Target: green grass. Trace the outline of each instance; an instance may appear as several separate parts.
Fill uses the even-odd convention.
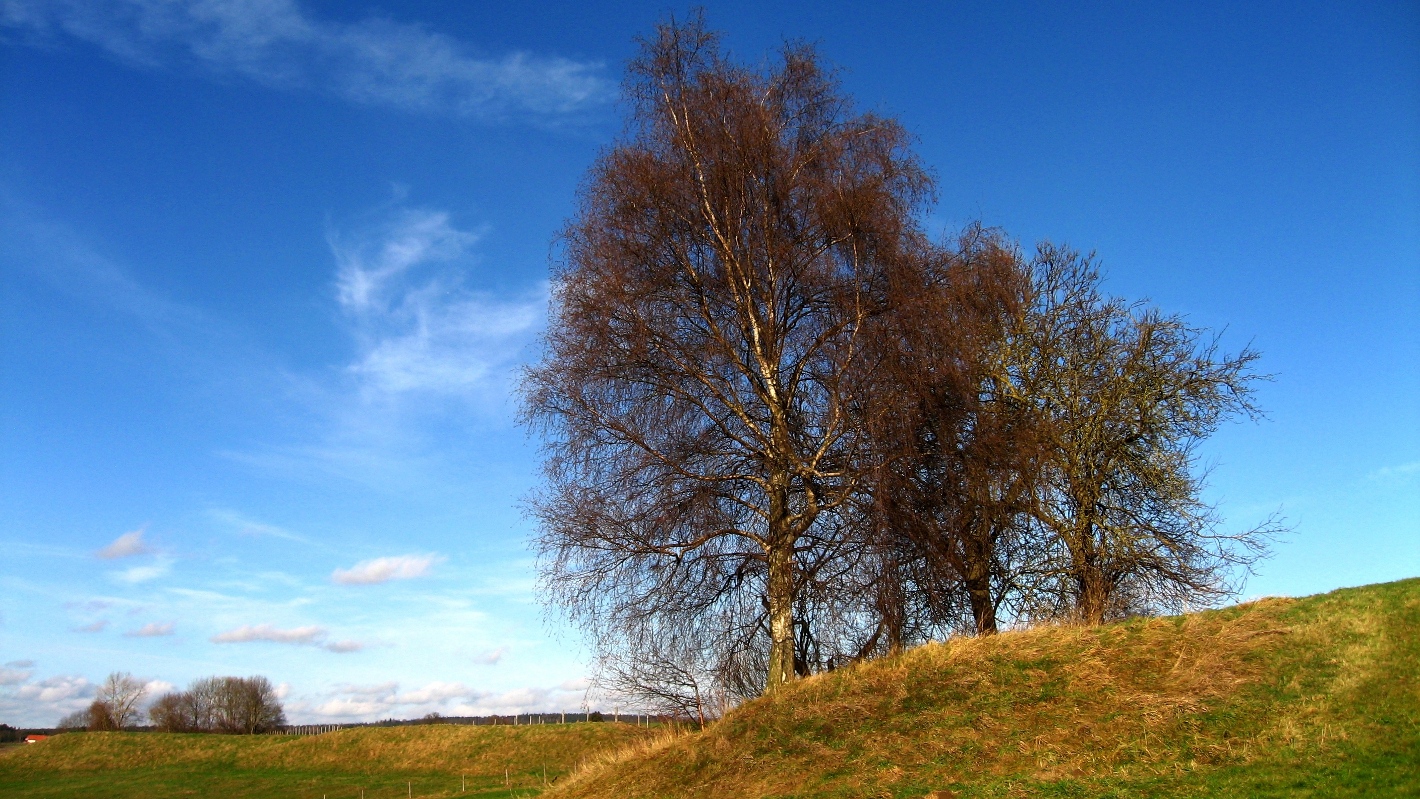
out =
[[[555,784],[589,757],[621,748],[655,733],[626,724],[578,724],[513,727],[471,727],[447,725],[388,728],[356,728],[313,737],[181,735],[152,733],[71,733],[0,756],[0,796],[11,797],[205,797],[318,799],[322,797],[369,797],[457,797],[466,782],[467,795],[482,799],[534,795],[542,791],[545,778]]]
[[[0,797],[357,797],[402,797],[411,782],[415,796],[458,796],[460,774],[468,775],[468,796],[543,796],[547,799],[650,799],[654,797],[985,797],[1222,797],[1227,798],[1420,797],[1420,579],[1295,600],[1275,599],[1182,617],[1139,619],[1098,628],[1046,628],[933,645],[801,681],[774,696],[748,703],[703,732],[678,735],[616,724],[486,728],[443,726],[355,729],[309,738],[94,733],[68,735],[0,754]],[[553,786],[543,793],[542,763]]]

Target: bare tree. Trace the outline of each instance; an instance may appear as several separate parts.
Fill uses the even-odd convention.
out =
[[[216,685],[214,714],[215,726],[218,731],[235,734],[255,734],[269,732],[285,723],[284,713],[274,688],[267,678],[259,676],[245,678],[227,677],[215,678]]]
[[[719,716],[729,703],[719,677],[722,653],[710,651],[676,635],[650,625],[628,631],[642,638],[604,649],[600,654],[600,682],[611,694],[628,698],[641,704],[647,711],[679,718],[689,718],[701,727]]]
[[[193,721],[187,696],[180,692],[171,692],[161,696],[149,706],[149,717],[152,724],[159,732],[195,732],[200,730]]]
[[[80,731],[87,730],[90,725],[90,713],[88,708],[75,711],[65,715],[55,725],[57,730],[64,731]]]
[[[882,607],[911,602],[912,608],[885,614],[895,646],[912,639],[906,628],[916,621],[916,637],[963,628],[985,635],[996,632],[998,607],[1009,599],[1017,570],[1028,567],[1034,548],[1021,521],[1029,507],[1039,454],[1029,406],[1012,396],[1008,331],[1024,309],[1029,277],[1020,269],[1018,248],[996,232],[972,226],[952,249],[943,249],[914,283],[902,283],[892,305],[889,325],[878,326],[875,346],[884,351],[873,397],[892,412],[877,414],[874,435],[879,464],[865,519],[880,528],[875,538],[887,548],[889,563],[878,572],[893,587]]]
[[[126,672],[114,672],[109,675],[99,689],[96,703],[100,703],[107,707],[115,729],[123,729],[137,719],[137,708],[146,693],[146,685]]]
[[[91,731],[117,731],[122,730],[123,726],[116,717],[110,704],[102,700],[94,700],[85,712],[86,720],[86,730]]]
[[[1205,473],[1197,466],[1196,445],[1231,417],[1255,418],[1260,414],[1253,397],[1257,352],[1249,347],[1232,356],[1219,351],[1217,337],[1145,305],[1103,296],[1094,260],[1068,249],[1044,245],[1032,263],[1032,302],[1017,331],[1012,390],[1036,411],[1047,459],[1032,514],[1055,539],[1055,559],[1047,570],[1055,575],[1055,609],[1070,605],[1082,620],[1093,623],[1133,612],[1180,607],[1187,601],[1207,600],[1229,594],[1231,571],[1248,567],[1265,552],[1270,536],[1282,529],[1275,518],[1241,533],[1224,531],[1216,511],[1201,498]]]
[[[547,481],[530,503],[541,524],[541,573],[548,594],[604,646],[636,646],[655,630],[702,648],[726,689],[747,693],[774,689],[813,667],[813,648],[851,637],[861,619],[822,591],[833,586],[822,575],[850,573],[839,561],[850,527],[835,520],[862,486],[865,440],[860,416],[873,410],[852,392],[864,357],[863,336],[881,307],[893,272],[913,267],[921,239],[912,217],[932,188],[898,123],[870,115],[857,115],[810,48],[788,47],[779,66],[765,75],[728,62],[715,36],[697,18],[659,26],[631,67],[625,90],[631,106],[630,134],[597,161],[581,193],[579,213],[564,233],[543,360],[526,375],[525,420],[545,435]],[[809,619],[849,625],[837,631],[809,629]]]

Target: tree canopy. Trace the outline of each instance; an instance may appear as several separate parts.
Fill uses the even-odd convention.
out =
[[[952,632],[994,633],[1003,612],[1011,621],[1071,614],[1090,621],[1227,594],[1231,569],[1252,563],[1271,526],[1228,535],[1205,502],[1194,453],[1196,444],[1232,415],[1253,416],[1254,350],[1222,355],[1214,338],[1178,317],[1106,296],[1092,258],[1046,244],[1030,257],[1001,232],[976,226],[944,244],[931,241],[920,225],[935,186],[897,121],[858,111],[811,47],[790,45],[762,71],[734,63],[699,16],[658,26],[627,71],[627,132],[591,167],[555,257],[550,317],[541,361],[525,374],[524,421],[543,436],[545,481],[529,502],[538,523],[542,587],[596,645],[606,684],[659,708],[705,718],[726,702],[776,689],[797,676]]]

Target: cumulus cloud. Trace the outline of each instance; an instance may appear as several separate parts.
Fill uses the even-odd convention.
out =
[[[95,686],[82,676],[55,676],[36,683],[21,685],[14,693],[15,697],[24,700],[31,700],[43,703],[54,703],[66,700],[86,698],[94,694]]]
[[[344,236],[331,234],[331,247],[337,263],[337,299],[352,323],[360,354],[349,368],[370,395],[396,396],[420,393],[450,396],[469,396],[490,388],[502,388],[521,352],[542,322],[546,299],[543,293],[521,298],[498,298],[465,289],[459,263],[468,259],[469,250],[478,239],[477,234],[454,227],[447,212],[405,208],[375,226]]]
[[[0,24],[43,42],[65,35],[90,43],[131,64],[152,69],[182,64],[220,75],[235,75],[275,89],[320,91],[358,104],[495,121],[514,119],[553,122],[578,115],[611,99],[614,90],[599,64],[517,52],[493,58],[475,53],[461,42],[418,25],[373,18],[352,24],[318,18],[291,0],[8,0],[0,6]]]
[[[75,632],[90,633],[95,633],[102,632],[109,624],[109,620],[98,620],[94,622],[75,628]]]
[[[146,527],[142,527],[121,535],[108,545],[95,553],[98,558],[108,560],[135,556],[151,553],[151,549],[143,539]]]
[[[464,684],[456,682],[436,682],[427,683],[424,687],[396,696],[395,701],[400,704],[419,705],[442,703],[450,699],[467,697],[474,693]]]
[[[95,692],[95,686],[82,676],[61,675],[30,683],[30,675],[27,671],[10,673],[8,669],[0,671],[0,716],[4,716],[7,722],[17,726],[47,726],[66,714],[82,708],[90,701]]]
[[[128,637],[157,637],[174,635],[175,623],[171,622],[151,622],[139,628],[125,632],[124,635]]]
[[[32,676],[33,672],[29,670],[25,670],[8,668],[0,668],[0,686],[14,685],[26,682]]]
[[[172,683],[158,679],[147,681],[144,686],[145,692],[145,696],[151,698],[156,698],[161,696],[176,689],[176,685]]]
[[[397,683],[391,682],[368,685],[342,685],[311,704],[302,704],[296,711],[327,719],[366,720],[394,717],[416,717],[432,712],[459,716],[566,711],[580,706],[586,681],[572,680],[552,688],[528,687],[497,693],[475,689],[461,682],[433,681],[413,690],[401,691]]]
[[[244,625],[234,629],[217,634],[210,639],[213,643],[231,643],[264,642],[304,645],[315,644],[326,636],[328,631],[318,626],[305,626],[282,630],[266,623],[258,625]]]
[[[277,628],[269,624],[246,625],[214,635],[210,640],[219,644],[265,642],[318,647],[337,654],[359,652],[366,648],[364,643],[351,640],[327,642],[328,632],[325,628],[313,625],[284,629]]]
[[[343,585],[363,585],[378,584],[400,579],[410,579],[427,575],[430,569],[440,558],[434,555],[404,555],[400,556],[378,558],[360,562],[348,569],[336,568],[332,574],[332,579],[335,583]]]

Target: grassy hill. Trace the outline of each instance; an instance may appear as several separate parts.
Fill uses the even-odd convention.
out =
[[[704,732],[677,735],[614,724],[488,728],[441,726],[354,729],[311,738],[126,734],[67,735],[0,756],[0,797],[357,797],[406,796],[458,796],[463,774],[471,796],[528,796],[542,791],[544,762],[551,787],[545,799],[636,799],[645,797],[1277,797],[1420,796],[1420,579],[1296,599],[1277,599],[1174,618],[1140,619],[1099,628],[1049,628],[939,644],[801,681],[778,695],[746,704]]]
[[[466,782],[468,795],[483,798],[526,796],[541,790],[545,771],[548,782],[562,778],[590,757],[619,750],[655,732],[625,724],[585,724],[482,727],[443,725],[349,729],[318,736],[235,736],[146,733],[71,733],[0,755],[0,797],[100,797],[158,799],[189,796],[252,799],[271,797],[290,799],[330,797],[404,797],[457,796]]]
[[[583,771],[545,795],[550,799],[635,799],[639,797],[1279,797],[1420,796],[1420,579],[1296,599],[1270,599],[1228,609],[1170,618],[1141,619],[1094,629],[1056,627],[921,647],[891,658],[810,678],[773,697],[747,704],[704,732],[672,739]]]

